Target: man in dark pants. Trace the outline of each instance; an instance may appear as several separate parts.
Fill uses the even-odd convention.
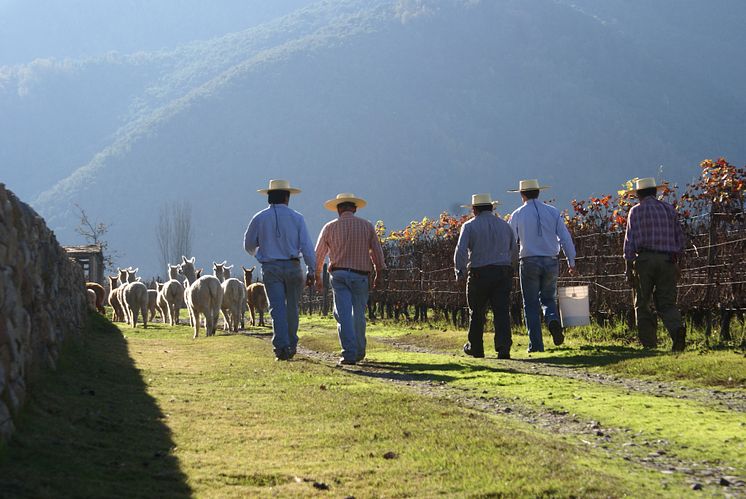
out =
[[[644,178],[636,181],[634,190],[640,202],[629,211],[624,243],[625,273],[628,281],[635,291],[634,303],[639,339],[644,348],[653,348],[657,346],[657,320],[650,307],[652,297],[657,311],[673,341],[672,351],[679,352],[685,349],[685,328],[682,324],[681,315],[676,305],[678,274],[678,258],[683,249],[684,238],[682,228],[675,210],[671,205],[656,198],[657,190],[663,186],[657,184],[654,178]]]
[[[466,278],[468,266],[467,298],[470,314],[468,341],[464,346],[464,352],[468,355],[480,358],[484,356],[483,333],[487,303],[491,307],[494,318],[495,335],[494,344],[499,359],[509,359],[512,342],[510,328],[509,308],[513,274],[513,265],[517,248],[513,231],[507,223],[493,213],[495,203],[488,194],[473,194],[471,204],[463,206],[472,209],[474,217],[462,226],[454,257],[454,262],[457,281]]]

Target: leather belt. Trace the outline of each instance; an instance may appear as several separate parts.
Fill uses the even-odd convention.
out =
[[[348,271],[356,274],[368,276],[369,272],[365,271],[361,271],[356,269],[349,268],[345,268],[333,266],[330,268],[330,272],[339,271]]]

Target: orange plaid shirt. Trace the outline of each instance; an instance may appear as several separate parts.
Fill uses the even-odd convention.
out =
[[[328,223],[322,228],[316,247],[316,276],[320,279],[325,259],[329,255],[330,267],[347,268],[370,273],[375,265],[376,272],[386,268],[381,246],[372,224],[368,221],[355,216],[352,212],[343,212],[339,218]]]

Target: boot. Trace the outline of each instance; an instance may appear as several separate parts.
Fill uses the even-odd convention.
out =
[[[673,340],[672,351],[675,352],[684,352],[686,345],[686,326],[682,325],[676,332],[672,339]]]

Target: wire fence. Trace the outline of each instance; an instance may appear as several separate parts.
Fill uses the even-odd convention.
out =
[[[382,244],[388,269],[380,286],[370,292],[369,311],[371,317],[404,318],[418,320],[428,320],[434,317],[447,319],[457,325],[465,325],[467,321],[465,283],[456,281],[452,261],[458,236],[414,240],[390,240]],[[678,304],[683,313],[693,320],[710,327],[710,315],[716,312],[729,319],[732,314],[746,310],[746,227],[741,219],[730,216],[714,217],[709,223],[685,226],[686,248],[679,261]],[[591,316],[598,323],[621,320],[634,324],[632,292],[625,280],[623,250],[624,232],[619,230],[610,232],[583,233],[573,237],[577,252],[575,276],[570,276],[564,259],[560,260],[559,287],[588,285]],[[331,309],[331,299],[328,291],[305,294],[303,307],[307,314]],[[522,297],[516,272],[512,294],[511,315],[515,324],[522,321]]]

